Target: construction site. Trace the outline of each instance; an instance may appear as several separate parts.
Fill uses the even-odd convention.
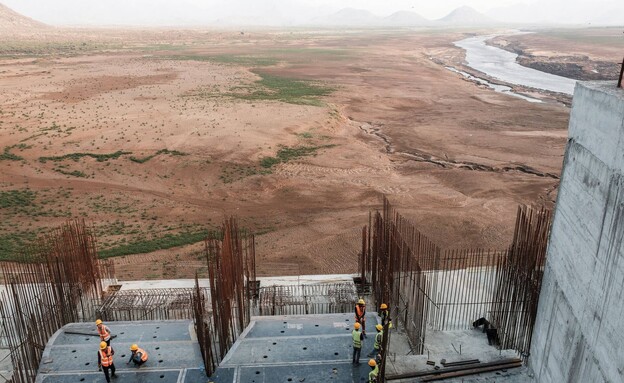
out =
[[[239,227],[235,218],[224,219],[221,230],[205,238],[204,255],[209,277],[204,279],[123,283],[116,278],[112,262],[98,259],[96,237],[85,221],[71,221],[29,247],[20,262],[3,263],[1,313],[2,378],[10,383],[51,382],[97,382],[103,379],[95,364],[99,335],[93,322],[100,318],[111,330],[113,347],[117,349],[118,374],[126,382],[360,382],[369,380],[369,358],[363,356],[360,364],[351,363],[355,303],[362,298],[368,309],[364,319],[358,320],[368,332],[362,346],[363,352],[373,349],[374,331],[384,331],[377,360],[378,382],[449,381],[561,381],[553,359],[555,346],[569,347],[570,333],[559,328],[581,314],[558,319],[547,313],[556,306],[541,303],[559,289],[559,297],[579,296],[573,292],[580,287],[571,277],[588,279],[591,292],[606,283],[621,284],[622,262],[621,193],[624,93],[609,83],[588,83],[577,86],[562,184],[553,225],[550,210],[523,206],[518,208],[513,241],[505,252],[496,252],[480,249],[448,250],[429,240],[384,197],[382,210],[372,212],[362,226],[358,269],[352,274],[257,278],[254,235]],[[606,363],[604,358],[590,358],[586,366],[571,366],[584,376],[593,376],[592,381],[617,382],[606,368],[592,369],[592,363]],[[581,353],[590,351],[600,354],[611,345],[622,348],[615,331],[596,344],[581,340],[575,347]],[[132,343],[138,343],[151,355],[144,368],[127,367],[123,362]],[[612,264],[603,266],[609,278],[596,275],[573,274],[569,267],[586,267],[585,255]],[[601,321],[611,320],[622,307],[622,300],[613,301],[613,294],[622,292],[613,285],[601,289],[613,306]],[[600,131],[600,142],[613,142],[606,157],[602,146],[599,154],[588,129]],[[382,323],[377,311],[382,303],[388,305],[391,322]],[[588,244],[599,241],[597,254],[585,253],[577,241]],[[613,332],[620,322],[614,319],[601,327]],[[579,322],[573,336],[584,340],[583,325]],[[593,125],[595,110],[601,109],[600,126]],[[610,179],[609,183],[587,181],[590,176]],[[603,205],[593,199],[596,193],[608,199]],[[603,216],[602,220],[588,220],[582,226],[580,218]],[[569,312],[574,310],[574,300],[567,298]],[[610,237],[605,239],[590,237],[593,232]],[[578,375],[568,375],[569,381],[578,381]],[[611,192],[600,194],[606,186]],[[565,268],[555,266],[568,261]]]

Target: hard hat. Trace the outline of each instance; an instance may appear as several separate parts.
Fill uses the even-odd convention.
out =
[[[380,306],[380,309],[384,310],[388,308],[388,306],[384,303],[383,302]]]
[[[131,351],[137,351],[138,349],[138,345],[136,344],[132,344],[130,348]]]
[[[362,305],[366,304],[365,303],[364,299],[359,299],[358,304]]]
[[[100,349],[106,349],[107,347],[107,343],[104,341],[103,340],[100,344]]]
[[[98,325],[102,324],[102,320],[98,319],[97,319],[95,323],[97,325]]]
[[[361,325],[360,323],[356,322],[354,325],[354,328],[357,329],[355,330],[360,329]]]
[[[382,331],[383,330],[383,326],[381,324],[377,324],[376,327],[376,328],[378,331]]]
[[[376,361],[374,359],[370,359],[368,363],[369,366],[374,367],[377,365]]]

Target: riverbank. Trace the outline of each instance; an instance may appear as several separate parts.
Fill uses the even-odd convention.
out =
[[[488,45],[502,49],[518,55],[516,62],[525,67],[556,75],[583,81],[594,80],[615,80],[619,74],[622,51],[624,51],[624,41],[621,34],[621,28],[593,28],[585,29],[545,30],[530,34],[498,36],[486,41]]]

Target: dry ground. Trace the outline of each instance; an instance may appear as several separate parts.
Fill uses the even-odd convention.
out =
[[[368,211],[379,207],[383,193],[429,237],[446,248],[503,248],[510,242],[517,204],[553,204],[565,145],[569,110],[559,104],[533,104],[479,87],[435,63],[435,58],[462,57],[452,43],[465,35],[455,31],[264,31],[247,33],[206,31],[99,31],[57,32],[42,45],[31,39],[5,41],[0,68],[0,248],[7,257],[23,242],[70,217],[83,217],[97,229],[101,250],[139,248],[153,238],[177,238],[191,243],[192,234],[218,224],[225,215],[237,215],[241,224],[257,232],[258,273],[265,275],[355,272],[360,230],[368,221]],[[118,276],[123,279],[189,277],[202,264],[200,243],[143,254],[116,258]],[[278,164],[266,161],[279,155],[290,149]],[[286,79],[311,80],[307,84]]]

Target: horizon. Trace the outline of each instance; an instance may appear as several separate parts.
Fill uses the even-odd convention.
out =
[[[336,25],[341,23],[330,18],[343,9],[363,10],[369,12],[379,20],[399,12],[411,12],[431,21],[439,21],[461,7],[468,7],[497,23],[572,25],[624,25],[624,20],[619,21],[616,15],[624,13],[624,5],[611,0],[599,0],[590,6],[583,1],[567,2],[563,0],[530,1],[506,0],[450,0],[429,4],[414,4],[405,0],[391,0],[383,4],[369,0],[341,0],[333,2],[322,0],[297,0],[286,3],[282,0],[272,0],[259,4],[243,0],[234,0],[225,5],[203,0],[137,0],[131,1],[111,0],[104,3],[92,0],[57,0],[53,1],[31,0],[2,0],[0,3],[25,16],[44,23],[57,26],[179,26],[224,25],[235,26],[294,26],[321,25],[325,23]],[[367,20],[345,20],[344,25],[366,25]],[[485,24],[485,22],[468,22],[468,24]],[[534,17],[538,8],[540,18]]]

